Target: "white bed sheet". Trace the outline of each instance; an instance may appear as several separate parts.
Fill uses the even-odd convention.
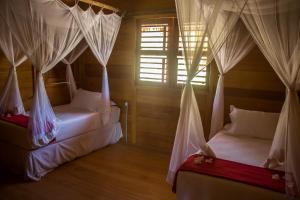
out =
[[[64,105],[60,106],[54,107],[54,111],[58,122],[58,133],[56,137],[56,142],[58,142],[75,136],[89,131],[94,130],[100,127],[100,117],[99,113],[95,112],[92,112],[88,110],[79,108],[75,108],[68,105]]]
[[[53,108],[56,116],[58,120],[58,126],[59,130],[56,138],[56,142],[57,142],[94,130],[99,129],[102,125],[100,121],[100,116],[98,112],[92,112],[88,110],[80,108],[75,108],[69,104],[65,105],[58,106]],[[16,145],[26,149],[33,149],[35,148],[31,143],[27,129],[11,124],[1,121],[1,125],[0,140],[1,141]],[[112,108],[112,117],[113,125],[119,121],[120,113],[120,109],[114,105]]]
[[[100,128],[102,125],[100,119],[100,114],[97,112],[92,112],[86,109],[79,108],[73,107],[69,104],[65,105],[59,106],[54,107],[54,111],[56,116],[58,120],[58,125],[59,131],[57,136],[56,137],[56,142],[58,142],[77,135],[82,134],[86,132]],[[112,118],[113,124],[117,123],[119,120],[120,113],[120,109],[117,107],[113,106],[112,109]]]
[[[199,174],[188,172],[178,172],[176,198],[179,200],[208,200],[231,199],[233,200],[238,199],[249,200],[256,199],[263,200],[268,199],[281,200],[285,199],[285,195],[274,191],[237,182],[225,179]],[[215,153],[217,158],[219,158],[242,163],[250,165],[262,167],[264,162],[267,158],[272,141],[263,139],[240,136],[240,137],[228,135],[225,130],[222,130],[211,139],[208,143]]]
[[[261,139],[243,136],[236,136],[228,135],[225,131],[221,131],[213,137],[208,143],[215,153],[217,158],[238,162],[259,167],[263,167],[264,160],[266,161],[272,142],[271,140]]]
[[[103,127],[66,139],[62,141],[58,142],[33,150],[29,150],[12,144],[6,143],[0,141],[0,159],[1,167],[9,169],[17,174],[21,174],[28,178],[32,180],[40,180],[42,176],[46,175],[47,173],[51,171],[55,168],[64,163],[72,160],[76,158],[87,154],[98,149],[114,143],[118,142],[122,136],[122,132],[120,123],[116,123],[109,126]]]

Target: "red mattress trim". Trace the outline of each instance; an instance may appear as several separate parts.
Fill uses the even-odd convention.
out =
[[[21,114],[19,115],[4,116],[0,116],[0,120],[5,121],[9,123],[14,124],[18,126],[25,127],[23,128],[28,128],[28,125],[29,117]]]
[[[192,155],[183,163],[176,173],[173,186],[173,192],[176,192],[176,188],[177,176],[180,171],[186,171],[217,177],[235,181],[251,185],[260,187],[282,193],[285,193],[285,186],[284,173],[283,171],[273,170],[265,168],[253,166],[231,161],[221,159],[217,158],[210,158],[203,155],[201,159],[201,164],[199,161],[200,155]]]

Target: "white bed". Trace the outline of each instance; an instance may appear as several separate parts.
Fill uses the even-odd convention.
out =
[[[229,180],[190,172],[179,172],[177,177],[176,194],[178,200],[217,200],[221,199],[258,200],[281,200],[286,198],[285,194],[280,193],[265,189]],[[254,138],[243,136],[233,136],[226,134],[226,130],[222,130],[213,137],[208,143],[215,153],[217,158],[219,158],[251,165],[262,167],[264,162],[267,157],[272,141],[270,140]]]
[[[221,158],[227,160],[238,162],[246,164],[255,166],[262,167],[264,162],[268,156],[272,141],[271,140],[255,138],[244,136],[234,136],[227,134],[225,130],[222,130],[211,139],[208,143],[215,153],[217,158]]]
[[[69,104],[60,106],[54,108],[55,113],[58,120],[58,124],[59,130],[54,142],[39,148],[34,147],[30,142],[27,129],[1,121],[0,148],[0,159],[1,167],[9,168],[17,173],[22,173],[27,178],[34,180],[38,180],[47,173],[63,163],[74,159],[77,157],[85,155],[95,150],[113,143],[116,143],[122,136],[121,126],[119,122],[120,110],[117,106],[112,106],[112,123],[104,126],[100,124],[100,116],[99,112],[92,112],[86,109],[73,107]],[[13,128],[10,126],[16,126]]]
[[[100,128],[101,125],[100,120],[100,116],[98,112],[92,112],[86,109],[74,107],[69,104],[58,106],[53,108],[58,121],[58,133],[55,139],[56,142],[58,142],[77,135]],[[28,130],[24,128],[7,122],[1,121],[1,132],[4,133],[9,132],[9,134],[0,134],[0,141],[5,142],[19,146],[26,149],[34,149],[38,148],[30,142]],[[114,124],[118,123],[120,114],[120,110],[117,106],[112,106],[112,120]],[[14,126],[14,128],[11,127]]]
[[[59,128],[59,132],[56,138],[56,142],[58,142],[85,132],[98,129],[101,127],[100,118],[100,114],[97,112],[92,112],[86,109],[73,107],[68,104],[69,105],[64,105],[55,107],[54,110],[56,116],[58,120]],[[115,124],[119,122],[120,113],[120,109],[116,106],[112,106],[111,109],[112,120],[113,124]]]

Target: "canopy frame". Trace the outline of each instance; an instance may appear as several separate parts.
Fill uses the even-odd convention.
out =
[[[120,12],[120,9],[114,7],[100,2],[93,0],[79,0],[79,2],[87,3],[88,4],[103,8],[109,10],[110,10],[117,13],[118,12]]]

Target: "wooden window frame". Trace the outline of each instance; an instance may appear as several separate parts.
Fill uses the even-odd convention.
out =
[[[177,57],[179,54],[179,44],[178,40],[179,36],[179,31],[177,19],[176,17],[163,17],[161,18],[157,18],[137,19],[136,24],[137,29],[136,34],[137,32],[136,39],[136,54],[135,81],[136,85],[141,86],[155,86],[171,88],[176,88],[181,89],[185,84],[177,83],[177,79],[178,65]],[[140,48],[141,36],[141,28],[142,24],[158,24],[160,23],[167,23],[169,27],[168,41],[167,60],[167,78],[166,82],[159,82],[143,81],[139,79],[140,71],[140,60],[141,52]],[[196,88],[202,90],[208,90],[209,86],[210,76],[210,69],[209,64],[206,68],[206,85],[192,85]],[[160,55],[162,54],[157,54]]]
[[[141,28],[142,24],[148,24],[146,23],[153,24],[167,23],[169,27],[169,22],[167,19],[163,18],[164,19],[141,19],[137,20],[137,29],[136,56],[136,72],[135,76],[136,84],[139,85],[152,85],[163,86],[167,86],[169,81],[168,82],[169,74],[169,67],[168,67],[166,76],[167,74],[166,82],[158,82],[144,81],[140,80],[139,76],[140,74],[140,56],[141,56],[143,51],[148,51],[146,50],[142,50],[140,49],[141,35]],[[159,52],[155,52],[155,50],[151,51],[152,50],[147,50],[153,55],[163,55]],[[167,57],[167,61],[169,61],[168,53],[168,49],[166,52]],[[168,40],[170,39],[170,35],[168,35]],[[165,36],[163,42],[165,43]],[[169,63],[166,64],[169,65]],[[169,45],[168,48],[169,50]]]

